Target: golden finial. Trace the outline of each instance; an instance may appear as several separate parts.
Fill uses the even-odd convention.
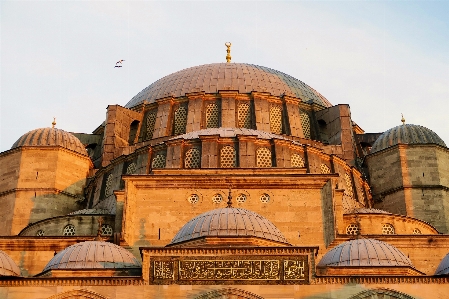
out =
[[[405,125],[405,119],[402,113],[401,114],[402,118],[401,119],[402,124]]]
[[[230,208],[232,207],[232,198],[231,191],[231,187],[229,187],[229,191],[228,198],[227,207]]]
[[[102,231],[102,225],[104,221],[103,217],[100,216],[97,221],[98,221],[98,226],[97,235],[94,240],[97,241],[103,241],[105,240],[101,237]]]
[[[56,124],[55,116],[54,118],[53,116],[52,128],[54,128]]]
[[[226,60],[228,64],[231,60],[231,56],[230,53],[231,49],[230,49],[232,44],[230,43],[232,42],[226,42],[225,45],[227,48],[226,52],[227,50]]]

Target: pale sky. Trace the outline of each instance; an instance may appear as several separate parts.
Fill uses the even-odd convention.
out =
[[[181,1],[0,1],[0,151],[8,150],[21,135],[33,129],[50,126],[54,115],[58,127],[66,131],[90,133],[104,121],[107,104],[124,105],[136,94],[159,78],[182,69],[198,65],[225,61],[226,51],[225,42],[232,42],[232,61],[261,65],[281,71],[301,80],[317,90],[333,104],[350,104],[353,119],[367,132],[381,132],[400,124],[402,112],[407,122],[431,128],[449,145],[449,130],[447,118],[449,102],[449,1],[249,1]],[[114,68],[115,62],[124,58],[123,68]]]

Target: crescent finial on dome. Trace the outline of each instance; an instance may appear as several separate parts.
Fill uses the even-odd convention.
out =
[[[401,114],[402,118],[401,119],[402,124],[405,125],[405,119],[402,113]]]
[[[52,128],[55,128],[56,122],[56,118],[54,117],[53,116]]]
[[[231,42],[226,42],[225,45],[227,48],[226,62],[229,63],[231,62],[231,57],[230,53],[231,49],[231,44],[232,46]]]

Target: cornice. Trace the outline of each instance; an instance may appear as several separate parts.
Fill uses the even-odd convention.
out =
[[[60,189],[54,188],[15,188],[0,192],[0,197],[16,192],[36,192],[34,191],[41,192],[46,192],[54,194],[63,194],[70,197],[81,200],[84,199],[84,195],[78,195],[70,193]]]

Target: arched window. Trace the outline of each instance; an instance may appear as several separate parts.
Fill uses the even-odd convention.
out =
[[[149,140],[153,138],[153,135],[155,127],[156,118],[157,114],[157,110],[155,109],[150,111],[149,111],[146,118],[146,125],[145,140]]]
[[[208,104],[206,108],[206,128],[218,128],[219,126],[219,112],[218,105],[215,103],[210,103],[212,104]]]
[[[231,146],[224,146],[220,151],[220,164],[222,168],[231,168],[236,167],[236,150]]]
[[[75,226],[71,224],[67,225],[66,225],[63,230],[63,236],[74,236],[76,232],[75,230]]]
[[[269,149],[265,148],[258,148],[256,152],[256,161],[257,167],[272,167],[272,161],[271,152]]]
[[[157,153],[153,159],[152,164],[152,168],[165,168],[166,166],[166,158],[165,154],[161,153],[158,154]]]
[[[250,129],[251,127],[251,122],[250,105],[247,103],[242,103],[238,105],[238,126],[241,128],[246,128]]]
[[[185,168],[200,168],[201,163],[200,153],[199,149],[193,148],[187,151],[185,155]]]
[[[137,168],[136,163],[133,162],[129,164],[126,170],[126,173],[124,173],[128,175],[130,174],[134,174],[136,172]]]
[[[282,110],[280,106],[272,106],[270,110],[270,129],[272,133],[278,134],[282,134]]]
[[[181,106],[175,111],[174,116],[174,135],[176,135],[185,134],[186,132],[187,112],[187,109],[183,106]]]
[[[354,194],[352,185],[352,181],[351,176],[347,173],[345,173],[346,192],[346,194],[352,198],[354,197]]]
[[[382,229],[382,234],[386,234],[387,235],[391,234],[395,234],[395,230],[393,225],[386,223],[387,224],[383,224]]]
[[[304,167],[305,165],[304,159],[298,154],[292,154],[291,159],[291,167],[300,168]]]
[[[129,142],[129,146],[130,145],[134,144],[138,129],[140,121],[135,120],[131,123],[130,128],[128,144]]]
[[[308,114],[304,111],[300,110],[300,114],[301,124],[304,136],[304,138],[311,139],[311,131],[310,118]]]
[[[101,235],[106,236],[112,236],[113,232],[113,231],[112,227],[108,224],[103,224],[101,227]]]

